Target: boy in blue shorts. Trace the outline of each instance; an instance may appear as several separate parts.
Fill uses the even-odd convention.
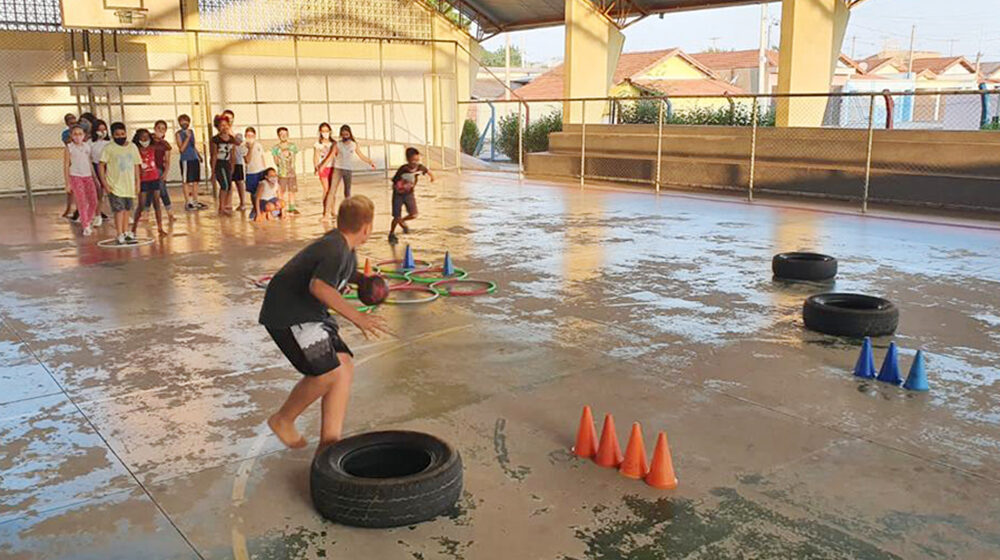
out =
[[[397,225],[401,227],[403,233],[408,235],[409,229],[405,222],[415,219],[418,215],[414,190],[420,175],[427,175],[432,183],[436,180],[428,168],[421,163],[421,154],[416,148],[408,147],[405,152],[407,163],[398,169],[392,180],[393,193],[392,200],[392,221],[388,238],[389,244],[397,244],[398,238],[394,233]],[[403,218],[401,209],[405,206],[408,214]]]
[[[327,310],[332,310],[352,323],[367,337],[379,337],[381,333],[392,334],[381,317],[363,314],[340,295],[348,282],[362,280],[356,264],[355,249],[366,242],[373,228],[374,204],[365,196],[354,196],[343,201],[338,212],[337,228],[307,246],[284,265],[269,281],[259,318],[276,344],[296,369],[303,375],[279,410],[268,419],[268,425],[279,439],[290,448],[302,448],[308,444],[295,427],[295,420],[316,400],[322,399],[321,447],[340,440],[353,376],[352,352],[339,335],[339,326]]]

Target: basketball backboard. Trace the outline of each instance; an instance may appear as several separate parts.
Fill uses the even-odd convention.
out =
[[[178,30],[182,28],[182,0],[60,0],[63,26],[69,28],[98,29],[131,29]]]

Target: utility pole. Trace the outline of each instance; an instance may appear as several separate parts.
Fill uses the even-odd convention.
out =
[[[769,21],[767,4],[761,3],[761,10],[760,31],[759,44],[758,77],[758,85],[757,94],[769,94],[767,66],[767,47],[766,43],[767,39]]]
[[[722,38],[720,37],[710,37],[709,40],[711,41],[712,45],[711,44],[711,49],[713,52],[718,50],[717,47],[717,41]]]
[[[505,86],[506,84],[505,93],[505,100],[510,100],[510,95],[511,75],[510,71],[511,53],[510,54],[511,46],[511,37],[509,32],[505,34]]]
[[[950,39],[948,40],[949,46],[949,56],[954,56],[954,45],[957,41],[957,39]]]
[[[907,76],[908,78],[912,77],[913,69],[913,64],[915,43],[916,25],[914,24],[911,29],[911,33],[910,42],[908,62]]]

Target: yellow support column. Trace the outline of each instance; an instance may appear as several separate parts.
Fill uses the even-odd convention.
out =
[[[850,15],[846,0],[783,0],[778,88],[778,93],[825,93],[830,91],[831,83],[841,49]],[[776,125],[790,127],[810,127],[822,125],[827,98],[798,98],[794,99],[779,99],[777,104]]]
[[[613,77],[624,42],[624,36],[610,20],[598,11],[590,0],[565,0],[565,43],[563,95],[567,98],[596,97],[608,97]],[[565,123],[581,123],[585,117],[589,123],[598,122],[605,110],[605,104],[597,102],[588,103],[584,117],[581,103],[564,102],[563,112]]]

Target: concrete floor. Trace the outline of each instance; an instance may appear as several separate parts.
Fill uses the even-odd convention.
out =
[[[453,442],[465,459],[465,495],[452,515],[419,526],[390,530],[359,530],[326,523],[310,509],[307,474],[312,451],[284,451],[262,423],[298,378],[255,320],[263,293],[246,279],[271,272],[319,232],[315,185],[309,185],[304,216],[260,227],[238,219],[181,213],[169,240],[127,252],[101,249],[58,218],[59,197],[43,198],[33,219],[19,200],[0,200],[0,558],[368,558],[374,559],[821,558],[997,558],[1000,553],[1000,234],[995,224],[949,224],[681,195],[570,187],[469,173],[420,187],[421,217],[408,239],[419,257],[437,261],[449,249],[458,265],[501,285],[497,295],[380,309],[402,338],[368,343],[345,327],[360,364],[347,421],[350,432],[396,427],[430,431]],[[902,309],[897,337],[904,374],[917,347],[927,352],[932,392],[918,395],[850,376],[860,343],[805,331],[799,315],[803,297],[828,287],[772,281],[771,254],[796,249],[819,249],[841,259],[836,289],[885,295]],[[623,446],[631,421],[641,421],[649,448],[658,429],[669,433],[680,489],[660,492],[568,454],[583,404],[615,415]],[[375,260],[397,256],[384,241],[387,217],[377,216],[378,235],[361,253]],[[357,187],[387,210],[385,182],[371,180]],[[314,409],[299,424],[315,440],[318,419]],[[878,361],[890,341],[876,340]]]

